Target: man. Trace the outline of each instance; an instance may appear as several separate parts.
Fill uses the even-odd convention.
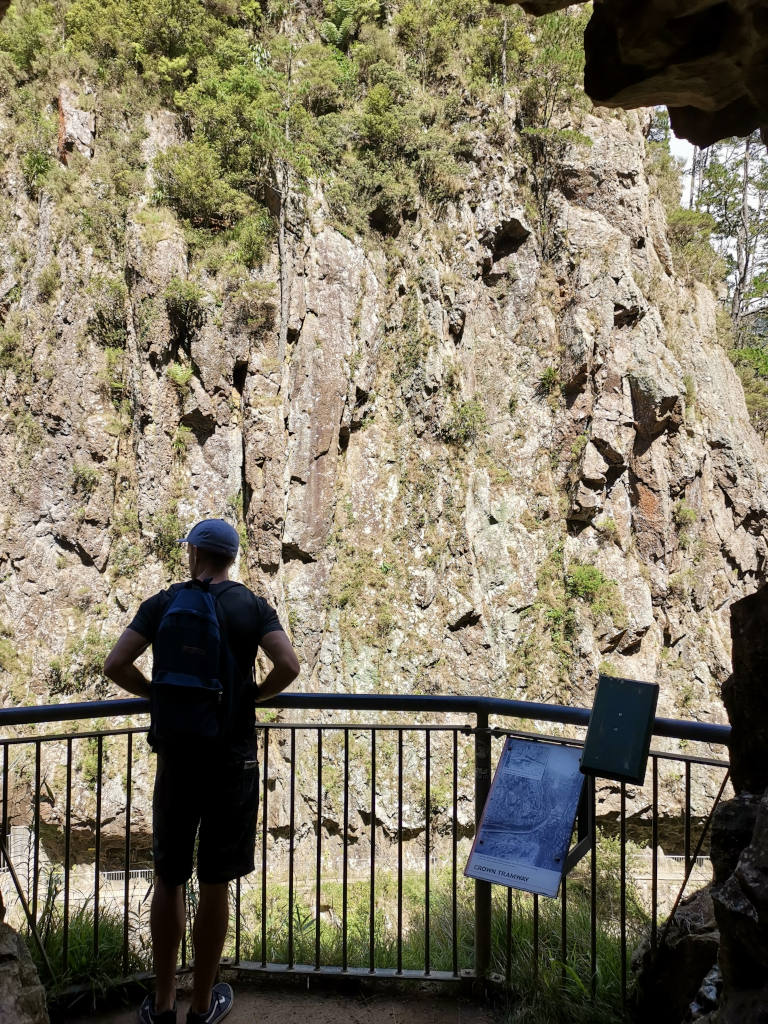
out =
[[[190,577],[207,587],[215,602],[221,637],[242,680],[249,680],[259,645],[274,665],[257,691],[253,685],[241,685],[242,705],[238,707],[232,735],[209,748],[195,743],[185,750],[153,741],[158,757],[153,804],[153,850],[156,877],[150,919],[156,982],[155,999],[148,995],[138,1014],[141,1024],[176,1024],[175,990],[178,952],[184,930],[183,886],[191,875],[195,840],[199,829],[198,852],[199,903],[193,927],[194,983],[187,1024],[213,1024],[229,1014],[233,996],[229,984],[214,984],[228,927],[228,883],[253,870],[258,794],[258,764],[256,758],[254,704],[281,693],[298,675],[299,662],[273,608],[243,585],[228,581],[228,572],[238,552],[239,536],[229,523],[212,518],[198,523],[180,543],[187,543]],[[104,673],[130,693],[149,699],[151,684],[133,663],[155,640],[159,624],[183,584],[176,584],[143,602],[129,627],[125,630],[106,659]]]

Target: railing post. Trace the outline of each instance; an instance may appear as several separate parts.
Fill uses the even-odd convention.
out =
[[[481,708],[476,714],[475,747],[475,828],[477,833],[490,786],[491,766],[491,740],[488,730],[488,712]],[[475,977],[482,978],[488,973],[491,957],[491,885],[488,881],[475,880]]]

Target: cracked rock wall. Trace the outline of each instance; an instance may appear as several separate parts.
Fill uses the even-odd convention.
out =
[[[478,694],[589,705],[599,670],[660,682],[660,715],[725,721],[718,690],[730,671],[729,605],[765,580],[768,459],[749,422],[739,382],[716,336],[714,295],[675,276],[661,207],[645,174],[645,113],[585,117],[592,145],[568,153],[558,205],[556,256],[542,260],[520,155],[490,147],[475,115],[475,158],[461,202],[435,212],[424,205],[394,240],[348,238],[329,216],[321,188],[291,204],[284,272],[274,251],[249,278],[232,281],[195,258],[173,213],[151,205],[151,157],[179,137],[171,114],[146,118],[138,160],[146,167],[146,184],[129,209],[125,249],[105,253],[72,231],[63,203],[44,192],[34,201],[25,194],[15,156],[7,157],[0,182],[5,222],[0,257],[1,308],[16,347],[2,359],[0,448],[2,677],[3,700],[22,704],[101,693],[100,660],[142,599],[180,572],[173,540],[203,515],[225,516],[239,527],[245,543],[235,573],[275,603],[302,659],[301,690]],[[116,749],[107,758],[106,815],[116,846],[125,821],[125,781]],[[76,750],[74,819],[87,831],[95,803],[85,743]],[[145,750],[136,743],[133,818],[146,850],[148,803]],[[78,124],[78,154],[63,174],[82,174],[83,191],[97,186],[83,166],[99,159],[99,138],[82,139],[84,118]],[[62,822],[61,764],[46,764],[45,820]],[[28,814],[32,766],[20,756],[13,803],[19,823]],[[704,812],[717,784],[708,778],[696,784],[694,813]],[[577,583],[586,566],[596,586],[584,594]],[[674,812],[674,796],[662,786],[662,811]],[[642,797],[630,794],[630,810],[642,815]],[[612,792],[606,787],[600,808],[610,812]]]

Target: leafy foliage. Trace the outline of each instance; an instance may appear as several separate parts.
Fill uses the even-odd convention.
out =
[[[121,349],[125,346],[127,334],[126,306],[127,290],[124,280],[117,278],[108,278],[96,276],[91,281],[90,290],[93,300],[93,311],[88,323],[88,333],[98,343],[106,348]]]
[[[588,603],[596,615],[607,614],[616,621],[624,617],[626,613],[621,602],[616,582],[605,576],[597,566],[590,564],[573,563],[566,574],[565,581],[566,593],[570,596],[580,599]]]
[[[464,166],[473,149],[467,106],[478,92],[490,93],[524,81],[523,126],[541,201],[559,155],[576,137],[561,116],[578,91],[582,24],[578,17],[557,14],[534,23],[518,10],[483,9],[471,0],[405,0],[386,12],[380,0],[325,0],[320,21],[296,25],[290,7],[262,15],[256,3],[214,6],[201,0],[70,0],[59,6],[17,0],[0,34],[0,73],[30,85],[23,101],[39,120],[20,153],[29,192],[37,194],[52,174],[54,126],[45,121],[43,98],[61,77],[54,69],[63,36],[67,74],[99,81],[100,135],[111,122],[111,104],[136,111],[160,101],[176,109],[185,137],[155,158],[156,199],[172,208],[198,234],[196,242],[205,247],[215,233],[235,243],[228,257],[251,269],[266,258],[272,234],[266,207],[286,190],[308,190],[309,180],[321,178],[335,217],[347,231],[377,231],[394,236],[422,203],[451,203],[463,191]],[[133,194],[131,161],[139,150],[134,141],[107,172],[110,203],[101,208],[86,202],[74,213],[108,253],[124,228],[124,197]],[[116,151],[120,129],[111,136]],[[103,158],[98,153],[87,173]]]
[[[352,40],[358,36],[361,28],[364,24],[374,22],[379,19],[381,12],[379,0],[327,0],[325,7],[326,20],[322,23],[321,32],[324,39],[341,50],[346,50]]]
[[[768,437],[768,349],[759,344],[736,349],[732,349],[729,353],[734,364],[744,389],[746,404],[753,425],[764,440]]]
[[[247,204],[244,196],[229,184],[225,178],[219,156],[204,138],[196,137],[191,141],[170,147],[156,158],[155,169],[159,199],[175,209],[178,214],[192,224],[213,228],[230,226],[247,212]]]
[[[101,635],[95,627],[90,627],[82,638],[69,644],[63,656],[52,660],[45,675],[50,696],[80,694],[86,692],[91,693],[97,698],[103,698],[109,684],[103,674],[104,660],[114,644],[114,637]]]
[[[173,501],[168,507],[157,511],[151,518],[151,525],[154,535],[151,540],[150,547],[152,552],[161,560],[170,576],[178,576],[184,568],[185,562],[185,553],[178,541],[185,533],[184,525],[178,515],[177,504]]]
[[[573,145],[589,145],[590,139],[579,131],[579,108],[584,102],[581,84],[583,73],[583,35],[588,13],[581,7],[577,15],[560,12],[544,16],[536,21],[532,45],[520,55],[520,62],[516,73],[524,83],[521,93],[522,142],[526,150],[531,173],[531,186],[544,256],[554,256],[558,244],[556,226],[558,210],[557,195],[563,181],[564,155]]]
[[[204,317],[203,299],[206,293],[195,281],[174,277],[169,283],[164,292],[164,296],[170,320],[178,338],[186,340],[201,327]],[[169,377],[176,382],[169,369]]]
[[[191,366],[181,364],[176,362],[171,362],[166,369],[166,375],[177,391],[182,398],[188,394],[190,382],[194,375],[194,371]]]
[[[30,934],[27,935],[27,943],[41,977],[45,981],[48,995],[54,997],[71,986],[81,985],[93,995],[104,995],[110,987],[123,976],[149,967],[150,958],[145,950],[129,947],[126,973],[124,960],[122,916],[117,910],[101,907],[97,919],[91,902],[83,902],[69,912],[66,928],[61,903],[58,899],[63,881],[61,870],[51,869],[48,875],[46,890],[36,925],[53,972],[53,978],[48,977],[47,969]],[[98,928],[98,955],[94,957],[94,936]],[[66,968],[64,954],[66,945]]]
[[[486,416],[483,408],[479,401],[472,399],[457,406],[441,431],[443,439],[449,444],[460,446],[466,446],[474,443],[486,425]]]
[[[715,225],[714,217],[705,212],[677,207],[668,212],[668,236],[677,271],[690,282],[694,280],[702,281],[711,287],[715,287],[723,280],[725,273],[725,265],[723,260],[715,251],[710,241],[710,237]]]

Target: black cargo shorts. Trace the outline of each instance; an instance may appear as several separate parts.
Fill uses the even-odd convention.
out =
[[[155,872],[167,885],[182,885],[192,876],[196,838],[197,842],[197,872],[200,882],[208,884],[226,883],[254,870],[254,854],[259,794],[259,772],[256,751],[256,739],[239,742],[224,754],[159,749],[153,799],[153,851]]]

